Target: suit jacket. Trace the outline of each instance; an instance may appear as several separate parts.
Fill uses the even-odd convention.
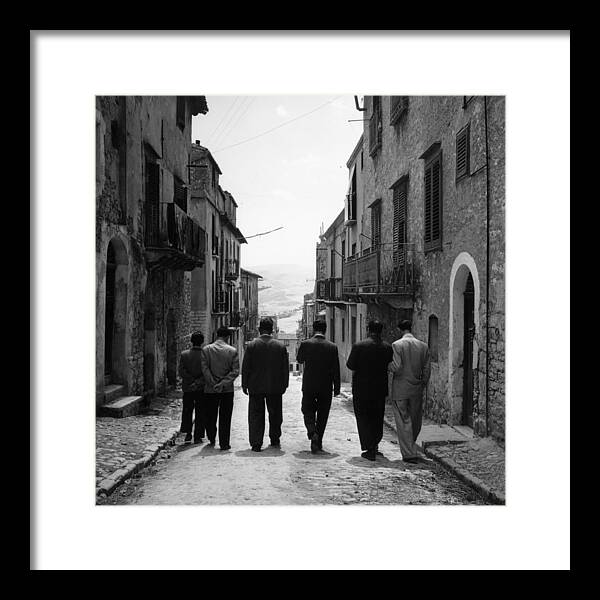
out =
[[[233,382],[239,374],[239,359],[237,349],[218,338],[216,341],[202,349],[202,369],[205,379],[205,393],[211,394],[220,393],[233,392]],[[217,383],[221,384],[220,388],[214,389]]]
[[[349,356],[346,365],[352,372],[352,390],[354,398],[358,400],[374,397],[386,397],[388,393],[388,366],[392,360],[393,354],[391,345],[384,341],[374,339],[370,337],[353,345]]]
[[[202,370],[201,358],[203,349],[199,346],[193,346],[192,348],[182,352],[179,361],[178,373],[182,380],[182,392],[204,391],[205,385],[205,379]]]
[[[287,349],[282,342],[276,339],[271,335],[263,334],[250,342],[245,350],[242,365],[242,388],[247,389],[250,394],[263,395],[274,395],[283,394],[289,385],[289,361]]]
[[[391,393],[394,400],[403,400],[409,398],[421,399],[423,390],[429,380],[431,371],[429,351],[427,344],[417,339],[411,333],[406,333],[403,337],[392,343],[393,355],[393,360],[389,367],[392,377]]]
[[[307,393],[324,394],[333,392],[337,395],[340,391],[340,372],[338,350],[335,344],[325,339],[324,335],[317,334],[311,338],[302,341],[298,348],[296,361],[304,364],[302,391]]]

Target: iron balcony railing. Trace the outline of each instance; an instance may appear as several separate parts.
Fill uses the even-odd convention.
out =
[[[206,235],[204,229],[183,210],[174,203],[160,202],[149,208],[146,213],[145,244],[146,250],[151,251],[160,261],[161,251],[163,256],[169,255],[181,268],[192,268],[204,262],[206,247]]]
[[[371,294],[412,294],[414,289],[414,249],[412,244],[402,244],[395,247],[391,244],[382,244],[378,247],[367,249],[360,253],[348,258],[344,263],[343,276],[343,293],[352,295]]]
[[[331,278],[322,279],[317,281],[317,298],[320,300],[333,301],[342,299],[342,277],[329,277]]]

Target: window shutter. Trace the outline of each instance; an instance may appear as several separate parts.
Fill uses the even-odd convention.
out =
[[[441,170],[441,156],[439,155],[425,167],[425,251],[441,247],[442,191]]]
[[[158,244],[159,228],[159,212],[160,190],[160,168],[158,164],[151,162],[146,162],[146,200],[145,204],[146,220],[146,244],[150,246]]]
[[[393,235],[394,263],[399,264],[404,263],[405,257],[406,230],[407,210],[407,182],[405,181],[393,189]]]
[[[456,179],[469,174],[470,145],[469,140],[469,127],[467,126],[457,134],[456,143]]]
[[[371,227],[372,249],[374,250],[376,246],[380,245],[381,235],[381,206],[380,202],[371,207]]]

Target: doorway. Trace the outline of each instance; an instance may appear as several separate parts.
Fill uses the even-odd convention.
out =
[[[114,247],[112,243],[109,243],[107,254],[106,275],[105,308],[105,331],[104,366],[105,385],[111,384],[113,351],[114,323],[115,287],[116,267],[117,267]]]

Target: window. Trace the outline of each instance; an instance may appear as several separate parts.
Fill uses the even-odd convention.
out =
[[[183,131],[185,127],[186,122],[185,103],[185,97],[177,96],[176,99],[176,123],[179,128]]]
[[[442,248],[442,183],[441,152],[429,159],[425,166],[425,233],[425,252]]]
[[[408,106],[409,98],[408,96],[390,96],[390,125],[396,124],[407,110]]]
[[[146,246],[153,246],[158,244],[159,231],[160,189],[160,167],[153,159],[147,157],[145,164],[145,240]]]
[[[342,318],[341,321],[341,341],[344,342],[345,340],[345,318]]]
[[[346,244],[345,240],[342,240],[341,245],[342,263],[343,266],[343,261],[345,260],[346,256]]]
[[[351,343],[354,344],[356,343],[356,317],[352,315],[351,320],[351,332],[350,330],[351,336]]]
[[[428,343],[430,355],[431,362],[438,362],[438,318],[434,315],[429,316],[429,328]]]
[[[371,247],[374,251],[378,245],[379,246],[381,242],[381,202],[382,201],[378,200],[371,205]]]
[[[330,255],[330,275],[332,278],[335,277],[335,270],[336,272],[335,265],[335,250],[331,248]]]
[[[348,203],[347,212],[349,221],[353,221],[356,220],[357,207],[356,174],[356,170],[353,168],[350,190],[347,196]]]
[[[393,190],[393,252],[394,264],[399,265],[405,263],[406,255],[407,227],[407,191],[408,179],[405,177],[394,185]]]
[[[463,177],[469,175],[470,167],[470,141],[469,124],[460,131],[458,133],[456,137],[456,181]]]
[[[187,189],[184,184],[182,180],[177,177],[174,177],[174,198],[173,200],[176,205],[180,207],[183,211],[187,212]]]
[[[381,96],[372,96],[372,112],[369,125],[369,147],[370,155],[372,156],[380,149],[382,142],[382,126],[381,103]]]
[[[354,256],[356,253],[356,243],[352,243],[351,248],[351,256]]]

